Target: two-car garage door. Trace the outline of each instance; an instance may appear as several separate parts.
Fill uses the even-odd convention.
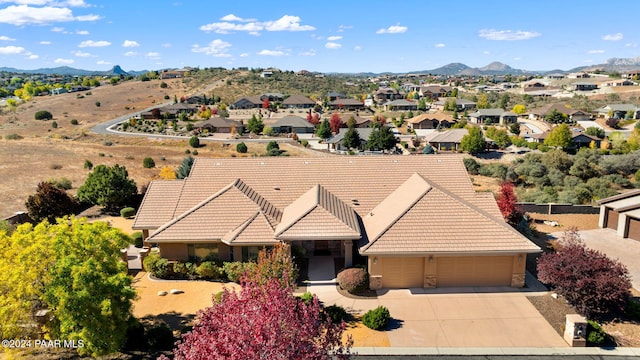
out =
[[[511,286],[513,267],[513,256],[500,256],[496,257],[436,257],[436,275],[437,287],[468,286]],[[382,288],[409,288],[414,287],[423,288],[425,271],[425,258],[382,258]]]

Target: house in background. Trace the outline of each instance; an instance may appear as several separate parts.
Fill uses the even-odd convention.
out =
[[[282,101],[282,108],[287,109],[306,109],[313,108],[316,104],[316,102],[312,100],[305,96],[295,94],[288,97]]]
[[[386,111],[413,111],[417,110],[418,104],[416,101],[403,99],[396,99],[398,100],[389,101],[383,104]]]
[[[260,97],[261,96],[244,96],[246,97],[241,97],[234,102],[231,106],[232,109],[248,109],[261,108],[263,104],[263,102]]]
[[[476,108],[476,103],[472,101],[464,99],[455,98],[456,106],[457,111],[462,112],[466,110],[468,111],[472,110]],[[441,99],[433,103],[434,107],[437,111],[443,111],[447,100],[451,98],[441,98]]]
[[[596,110],[597,116],[602,118],[606,118],[610,117],[618,119],[625,119],[628,113],[633,114],[632,119],[636,119],[640,118],[640,108],[633,104],[609,104],[605,106]]]
[[[531,110],[529,114],[529,118],[534,120],[545,121],[546,114],[547,115],[555,110],[556,111],[566,115],[568,119],[572,122],[583,121],[587,121],[592,120],[592,114],[581,110],[573,109],[570,105],[561,103],[553,103]]]
[[[284,117],[277,120],[271,125],[274,132],[279,133],[287,133],[306,134],[313,133],[315,128],[313,124],[309,123],[306,119],[298,116],[292,115],[288,115]]]
[[[599,227],[612,229],[616,231],[618,236],[622,238],[627,238],[640,241],[640,190],[636,190],[602,199],[597,202],[600,204]]]
[[[341,119],[342,123],[346,125],[348,124],[350,119],[351,119],[352,117],[355,122],[355,127],[358,128],[365,128],[370,127],[371,123],[372,120],[370,118],[366,118],[359,116],[357,112],[355,113],[349,113],[341,114]]]
[[[413,117],[406,120],[408,128],[414,130],[444,128],[448,128],[452,126],[455,122],[452,116],[444,113],[424,113]]]
[[[210,133],[240,133],[244,132],[244,126],[241,122],[219,117],[214,117],[207,120],[195,123],[193,126],[195,130],[196,129],[201,131],[206,130]]]
[[[435,149],[442,151],[456,151],[460,150],[460,145],[463,137],[468,134],[467,129],[450,129],[452,130],[440,131],[436,131],[429,134],[425,135],[425,141]]]
[[[342,98],[343,99],[338,99],[328,102],[327,107],[332,110],[356,111],[365,109],[365,104],[361,101],[356,99],[352,99]]]
[[[171,260],[186,260],[191,256],[213,256],[225,261],[250,259],[260,248],[282,242],[307,249],[308,255],[320,250],[343,258],[347,267],[353,264],[355,254],[365,257],[371,289],[392,288],[425,288],[463,286],[524,286],[527,254],[541,252],[540,248],[505,223],[492,193],[475,192],[460,155],[396,156],[297,158],[197,158],[189,176],[182,180],[156,180],[151,182],[135,218],[133,229],[142,231],[145,243],[157,243],[161,257]]]
[[[473,123],[480,124],[493,124],[508,125],[517,122],[517,116],[515,113],[507,111],[497,108],[492,109],[479,109],[475,112],[467,115]]]
[[[339,151],[347,151],[350,149],[343,147],[343,142],[344,136],[348,130],[347,128],[340,128],[338,133],[327,140],[326,142],[328,145],[328,150],[332,152]],[[360,145],[359,150],[364,150],[371,133],[371,132],[376,129],[368,127],[357,127],[355,129],[359,136],[361,141]]]
[[[594,142],[595,147],[599,149],[602,139],[594,136],[589,135],[581,131],[571,131],[572,141],[572,145],[569,147],[578,149],[582,147],[586,147],[590,146],[591,142]],[[524,137],[528,142],[544,143],[544,141],[550,133],[550,131],[546,131],[542,133],[537,133],[525,134]]]

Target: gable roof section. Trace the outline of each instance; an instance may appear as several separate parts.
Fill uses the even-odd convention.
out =
[[[413,192],[412,196],[401,200],[402,206],[393,206],[394,196],[400,195],[394,192],[382,202],[376,211],[383,212],[387,209],[392,209],[393,215],[386,215],[389,219],[383,222],[384,216],[376,220],[376,212],[363,218],[363,223],[367,232],[367,241],[360,249],[361,253],[367,255],[379,254],[396,255],[435,253],[445,254],[513,252],[539,252],[540,248],[518,233],[492,211],[486,211],[483,206],[477,206],[438,186],[431,186],[418,175],[414,175],[396,190],[399,194],[403,191]],[[387,224],[384,228],[379,222]]]
[[[285,99],[282,103],[284,105],[316,105],[315,101],[312,100],[305,96],[297,94],[294,94]]]
[[[468,134],[467,129],[452,129],[439,132],[438,131],[428,134],[425,138],[426,141],[432,143],[460,143],[463,137]]]
[[[286,126],[297,127],[311,128],[315,127],[305,119],[299,116],[293,115],[288,115],[284,117],[277,120],[273,125],[273,127],[279,127]]]
[[[254,215],[249,218],[243,223],[223,236],[221,240],[225,243],[231,245],[239,245],[243,244],[254,245],[268,245],[278,243],[278,240],[274,239],[273,234],[274,229],[266,214],[262,211],[257,211]]]
[[[161,227],[149,237],[149,242],[176,241],[203,241],[220,240],[226,234],[244,223],[259,211],[263,212],[272,226],[280,220],[283,213],[242,181],[237,179],[208,198]],[[214,226],[205,226],[209,223]]]
[[[139,211],[132,226],[133,230],[155,228],[171,220],[175,217],[176,206],[183,190],[184,180],[157,180],[151,182],[148,187],[140,207],[143,211]]]
[[[634,190],[619,194],[599,200],[597,203],[602,205],[603,204],[607,204],[620,200],[624,199],[633,198],[640,196],[640,190]],[[640,200],[636,200],[639,201],[640,203]]]
[[[275,228],[275,238],[282,240],[301,240],[306,239],[321,240],[338,239],[342,240],[351,239],[359,239],[361,235],[357,216],[353,208],[345,203],[318,183],[284,209],[281,221]]]

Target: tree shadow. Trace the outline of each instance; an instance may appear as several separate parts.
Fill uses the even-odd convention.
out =
[[[150,315],[140,318],[141,323],[148,322],[152,323],[161,321],[166,323],[172,330],[177,331],[183,331],[183,329],[191,327],[195,319],[195,315],[191,314],[184,314],[173,311],[171,312],[165,313],[157,315]]]
[[[388,323],[386,327],[385,326],[385,330],[389,331],[390,330],[395,330],[401,328],[403,325],[403,320],[392,318],[390,318]]]

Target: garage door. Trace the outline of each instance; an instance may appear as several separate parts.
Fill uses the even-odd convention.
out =
[[[615,211],[609,208],[606,208],[606,226],[604,227],[616,230],[618,225],[618,212]]]
[[[424,258],[382,258],[382,284],[383,288],[398,288],[423,287],[424,265]]]
[[[640,241],[640,220],[633,218],[629,218],[628,232],[627,237],[634,240],[639,241]]]
[[[509,256],[507,257],[463,257],[437,258],[437,287],[466,286],[510,286],[512,278],[512,265],[513,257]]]

